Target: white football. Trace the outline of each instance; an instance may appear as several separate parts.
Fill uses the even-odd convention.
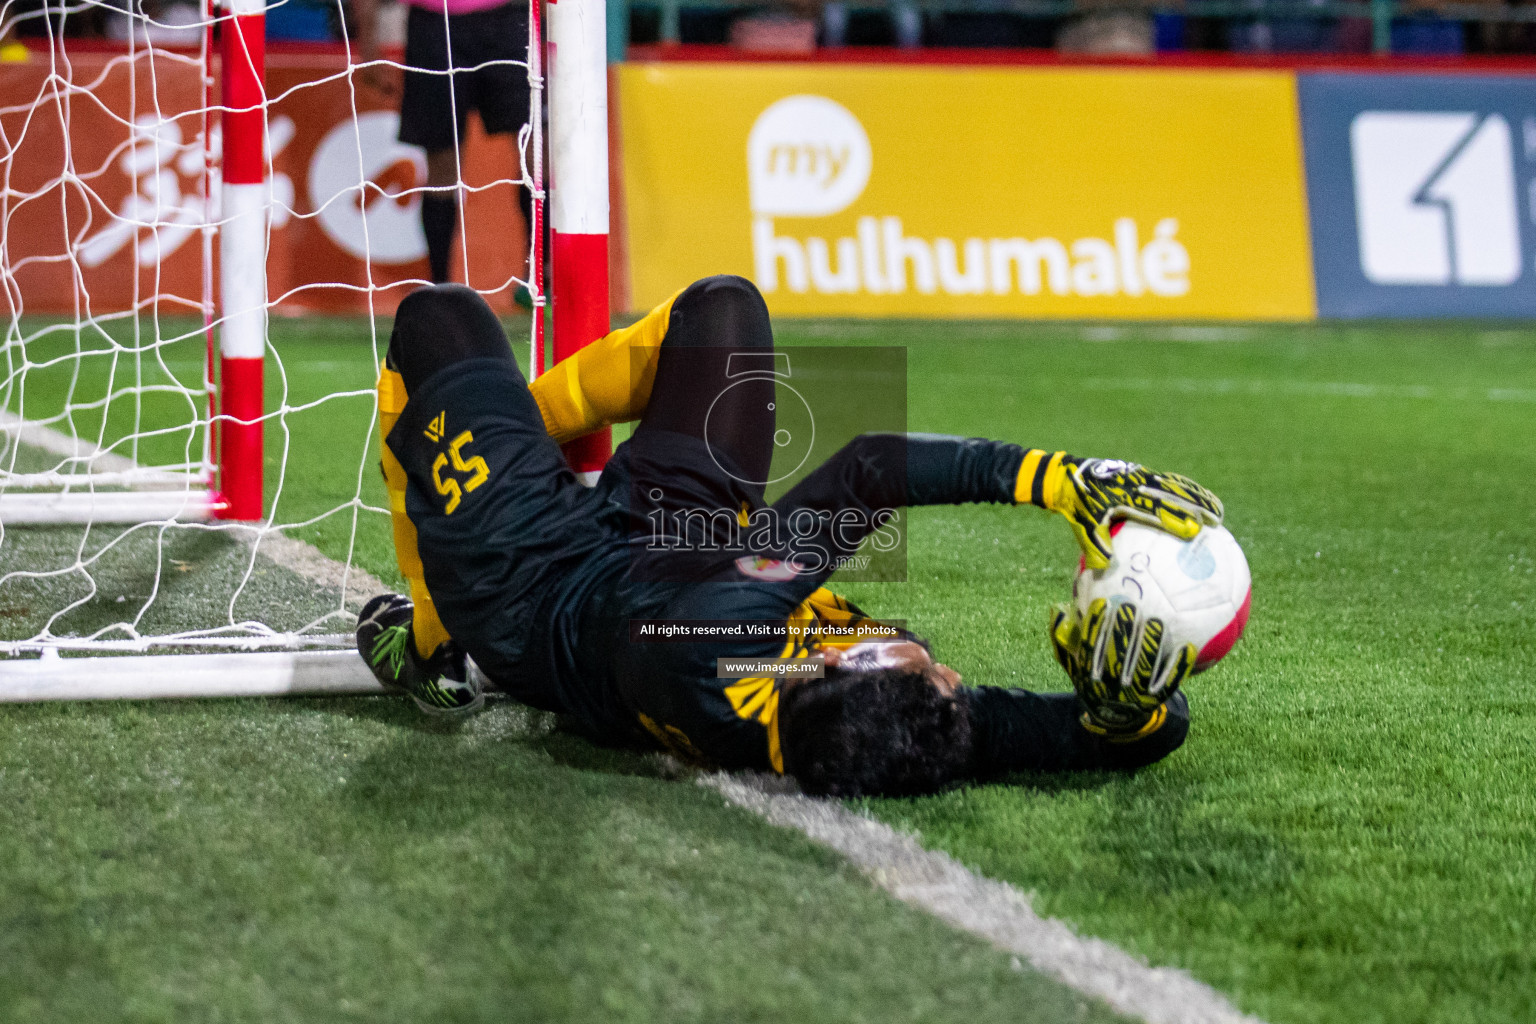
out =
[[[1157,618],[1165,623],[1165,638],[1176,646],[1193,642],[1198,652],[1196,673],[1208,668],[1228,653],[1243,633],[1250,611],[1251,575],[1244,553],[1231,533],[1221,526],[1204,526],[1193,540],[1185,541],[1156,528],[1129,521],[1114,526],[1112,563],[1104,570],[1091,570],[1081,565],[1073,587],[1073,602],[1079,613],[1084,615],[1092,602],[1102,597],[1109,603],[1111,619],[1115,607],[1128,600],[1136,605],[1140,619]]]

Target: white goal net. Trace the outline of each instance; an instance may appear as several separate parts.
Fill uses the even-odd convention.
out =
[[[395,304],[429,276],[418,205],[428,190],[425,153],[396,141],[398,99],[362,73],[346,6],[315,7],[342,42],[289,50],[261,43],[262,0],[236,0],[204,12],[181,1],[7,0],[0,14],[0,315],[0,661],[66,652],[227,651],[349,646],[360,589],[354,566],[391,578],[389,514],[379,476],[373,387]],[[460,214],[453,270],[542,346],[542,315],[530,317],[516,301],[543,310],[535,240],[519,207],[518,188],[542,201],[541,65],[538,10],[532,12],[533,60],[511,62],[530,77],[531,115],[519,136],[486,136],[476,120],[455,154]],[[378,70],[398,76],[402,56],[387,40]]]

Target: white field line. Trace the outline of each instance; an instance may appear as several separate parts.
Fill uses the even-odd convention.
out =
[[[306,542],[272,532],[259,539],[258,551],[269,560],[281,567],[318,585],[340,591],[345,587],[346,606],[354,612],[360,610],[367,601],[378,594],[392,592],[394,588],[388,586],[358,566],[349,566],[330,558]],[[256,543],[255,537],[247,537],[247,543]]]
[[[839,803],[803,797],[787,780],[772,776],[715,773],[699,777],[699,784],[715,790],[732,804],[750,810],[771,823],[795,829],[842,855],[890,894],[1027,961],[1033,968],[1119,1011],[1152,1024],[1263,1024],[1258,1019],[1239,1012],[1224,996],[1179,969],[1151,967],[1110,943],[1076,934],[1066,923],[1037,915],[1025,894],[1007,884],[975,875],[946,854],[924,849],[917,840],[869,817],[853,813]]]
[[[1153,1024],[1264,1024],[1259,1019],[1240,1013],[1224,996],[1180,970],[1151,967],[1110,943],[1077,935],[1066,923],[1036,914],[1026,895],[1007,884],[976,875],[942,852],[927,851],[913,838],[871,818],[852,813],[839,803],[809,798],[796,792],[792,782],[774,776],[711,774],[700,776],[699,783],[719,792],[726,800],[779,826],[797,829],[809,838],[838,852],[893,896],[1028,962],[1033,968],[1118,1011]],[[271,532],[260,539],[259,552],[278,565],[323,586],[340,589],[345,578],[349,605],[358,607],[370,597],[390,589],[366,572],[334,561],[309,544]],[[56,436],[44,442],[71,446],[60,454],[81,454],[74,440],[45,428],[27,425],[23,440],[32,445],[43,430]],[[253,528],[234,531],[250,544],[260,536]]]
[[[1113,342],[1131,340],[1169,341],[1191,343],[1227,343],[1252,341],[1262,336],[1255,330],[1250,328],[1226,326],[1174,325],[1164,327],[1091,325],[1078,328],[1079,340],[1090,342]]]
[[[1197,394],[1274,395],[1278,394],[1327,397],[1536,403],[1536,388],[1482,388],[1292,380],[1164,378],[1095,378],[1084,381],[1084,386],[1088,389]]]
[[[256,546],[259,553],[273,563],[319,586],[342,591],[345,583],[346,606],[355,612],[372,597],[392,589],[359,567],[349,567],[326,556],[310,544],[273,531],[265,532],[249,525],[230,523],[228,531],[247,544]],[[49,427],[27,421],[0,409],[0,432],[11,434],[22,443],[56,454],[85,461],[95,469],[117,473],[132,473],[143,471],[133,460],[119,454],[103,451],[91,441],[71,437]]]
[[[13,435],[21,443],[58,455],[87,462],[95,470],[117,473],[130,473],[140,469],[134,461],[126,456],[104,451],[93,443],[82,438],[73,438],[53,428],[37,424],[4,410],[0,410],[0,433]]]
[[[102,449],[92,441],[67,435],[53,428],[30,421],[0,408],[0,435],[9,435],[18,442],[73,461],[78,465],[77,473],[56,474],[61,484],[79,484],[86,476],[97,477],[105,487],[121,484],[137,485],[147,489],[186,489],[197,486],[195,477],[189,472],[164,472],[141,467],[130,457]],[[34,474],[29,477],[11,478],[11,486],[49,486],[48,474]]]

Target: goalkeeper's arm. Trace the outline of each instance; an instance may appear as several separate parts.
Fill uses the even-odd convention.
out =
[[[1162,759],[1182,744],[1189,730],[1189,709],[1182,691],[1161,704],[1146,727],[1129,736],[1109,736],[1086,727],[1081,720],[1082,707],[1073,693],[1036,693],[1025,690],[985,686],[961,690],[962,698],[969,704],[975,774],[982,779],[1027,771],[1135,770]]]
[[[1089,565],[1100,568],[1109,563],[1111,522],[1132,517],[1186,538],[1196,535],[1202,523],[1220,522],[1221,504],[1213,494],[1186,477],[1152,472],[1137,465],[1113,460],[1086,459],[991,440],[922,434],[865,434],[856,438],[774,504],[784,520],[802,508],[832,515],[849,508],[865,511],[864,520],[876,528],[876,511],[903,506],[981,502],[1031,504],[1063,515],[1071,525]],[[845,548],[861,538],[845,527],[836,540]]]
[[[1188,539],[1205,523],[1220,523],[1223,508],[1216,496],[1187,477],[1153,472],[1131,462],[1086,458],[992,441],[922,434],[894,435],[868,434],[852,442],[783,498],[793,507],[823,510],[834,514],[860,501],[870,510],[911,505],[976,502],[1027,503],[1061,514],[1069,523],[1090,567],[1103,568],[1110,561],[1110,525],[1117,519],[1134,518]],[[649,402],[660,352],[679,292],[635,323],[593,342],[534,380],[530,388],[550,435],[562,444],[609,424],[640,419]]]

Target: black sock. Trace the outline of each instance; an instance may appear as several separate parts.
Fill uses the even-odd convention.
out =
[[[452,243],[457,221],[457,197],[452,194],[428,194],[423,196],[421,207],[421,220],[427,243],[431,277],[434,283],[448,282]]]

